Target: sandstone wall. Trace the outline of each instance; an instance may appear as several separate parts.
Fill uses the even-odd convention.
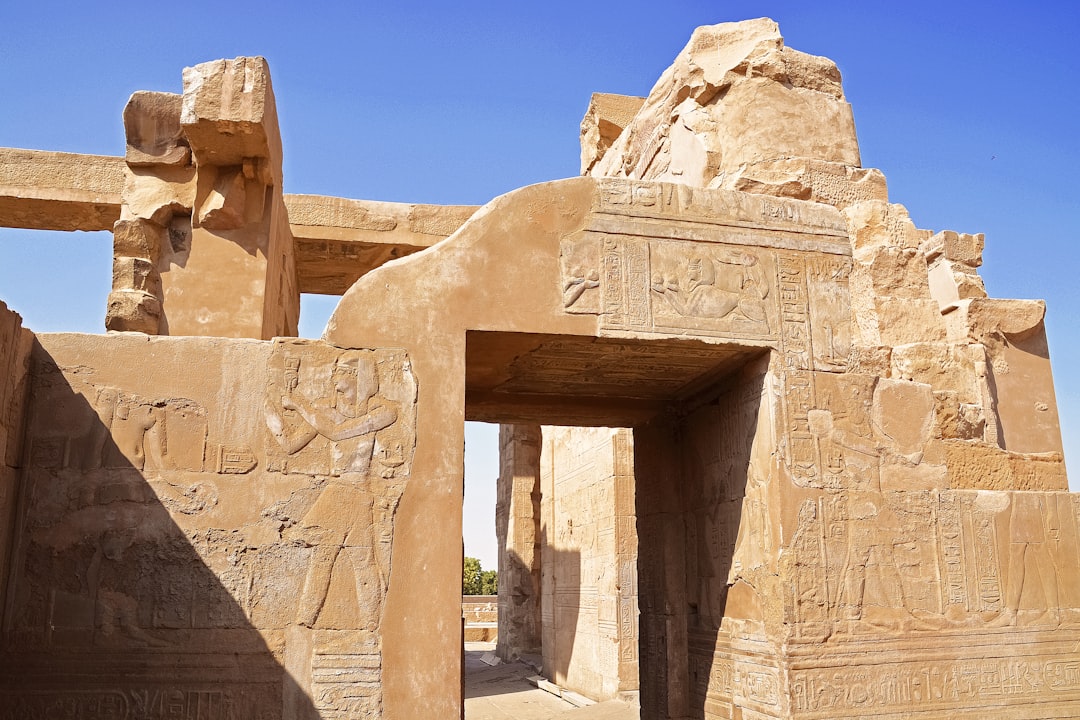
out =
[[[390,585],[394,518],[411,471],[416,385],[401,351],[337,349],[314,343],[126,336],[43,335],[34,351],[24,484],[0,658],[0,718],[177,717],[256,719],[381,716],[381,624]]]
[[[29,361],[33,339],[32,333],[22,327],[20,316],[0,301],[0,579],[8,576],[12,544],[15,534],[15,515],[19,491],[19,470],[23,463],[23,436],[28,385]],[[0,581],[0,607],[4,606],[6,595],[4,582]]]
[[[610,699],[622,691],[636,691],[637,610],[636,605],[636,541],[624,535],[633,517],[633,479],[630,473],[630,431],[605,428],[545,428],[541,465],[541,501],[543,656],[545,676],[560,686],[595,699]]]
[[[541,442],[541,427],[533,425],[501,425],[499,437],[500,471],[497,487],[496,532],[500,552],[499,561],[498,609],[499,637],[497,651],[500,658],[510,661],[524,654],[539,654],[542,645],[540,578],[541,565],[540,488],[539,482]]]

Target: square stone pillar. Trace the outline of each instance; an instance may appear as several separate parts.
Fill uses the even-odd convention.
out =
[[[136,92],[123,112],[127,141],[127,168],[121,217],[114,229],[114,278],[106,322],[107,328],[158,334],[267,338],[296,335],[299,303],[292,239],[282,193],[281,144],[268,66],[264,58],[238,58],[201,64],[184,70],[184,94]]]
[[[539,653],[541,648],[540,589],[540,489],[539,485],[541,436],[539,426],[523,425],[500,425],[500,470],[496,511],[496,528],[499,544],[498,623],[499,627],[497,653],[503,659],[510,661],[526,653]]]

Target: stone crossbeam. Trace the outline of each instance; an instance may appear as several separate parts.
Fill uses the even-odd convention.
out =
[[[312,195],[284,195],[293,237],[300,293],[342,295],[358,277],[388,261],[424,249],[449,236],[475,212],[477,206],[447,206],[358,200]],[[124,157],[92,155],[9,148],[0,148],[0,226],[35,230],[88,231],[111,230],[119,218],[125,166]]]

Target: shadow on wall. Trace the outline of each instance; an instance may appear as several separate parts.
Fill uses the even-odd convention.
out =
[[[547,678],[559,686],[577,690],[590,686],[590,675],[599,674],[599,661],[595,639],[598,610],[594,587],[582,586],[582,565],[580,552],[573,550],[562,550],[552,547],[544,542],[544,549],[542,587],[543,647],[544,673]]]
[[[759,623],[761,610],[753,590],[760,575],[767,574],[772,533],[766,511],[769,450],[758,424],[764,390],[767,360],[754,362],[699,397],[700,403],[635,429],[636,504],[638,509],[641,700],[643,717],[728,717],[732,709],[730,679],[724,675],[730,667],[731,631],[722,626],[726,618]]]
[[[243,475],[212,475],[184,468],[202,467],[203,446],[182,447],[177,440],[200,420],[194,407],[166,406],[106,387],[94,399],[77,392],[39,344],[35,347],[31,406],[15,533],[15,553],[6,587],[0,667],[0,720],[45,718],[110,720],[114,718],[219,720],[258,720],[319,717],[314,705],[283,667],[286,627],[272,619],[269,608],[289,605],[285,550],[264,547],[240,530],[218,530],[231,513],[224,484],[252,482]],[[157,448],[149,448],[148,428],[168,420],[169,428],[157,427]],[[171,437],[167,462],[149,459]],[[199,520],[212,514],[218,521],[211,525]],[[184,452],[200,454],[185,464]]]

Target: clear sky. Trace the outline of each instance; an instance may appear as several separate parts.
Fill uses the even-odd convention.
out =
[[[763,1],[469,2],[56,3],[0,2],[0,146],[118,155],[124,150],[121,110],[134,90],[181,91],[182,67],[221,57],[262,54],[270,61],[285,149],[285,191],[406,202],[480,204],[519,186],[578,174],[578,125],[593,91],[645,95],[698,25],[764,16],[777,20],[789,46],[837,61],[857,123],[863,163],[886,173],[892,201],[904,203],[920,228],[987,233],[983,278],[992,297],[1047,299],[1047,326],[1066,450],[1075,474],[1080,472],[1080,340],[1075,312],[1080,306],[1080,238],[1075,170],[1080,167],[1080,59],[1080,5],[1068,2],[778,2]],[[4,230],[0,232],[0,298],[21,313],[30,329],[101,332],[110,277],[111,245],[109,234],[54,234]],[[467,493],[483,510],[466,509],[466,526],[483,528],[485,540],[467,539],[468,551],[493,568],[494,463],[486,463],[468,461],[483,482],[471,483]],[[335,300],[304,297],[302,335],[318,336]],[[469,446],[484,444],[470,430]]]

